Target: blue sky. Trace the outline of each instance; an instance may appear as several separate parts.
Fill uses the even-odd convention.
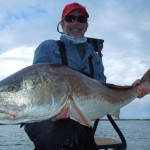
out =
[[[129,85],[144,74],[150,67],[150,41],[149,43],[150,36],[150,1],[148,0],[102,0],[79,0],[75,1],[85,6],[90,15],[88,31],[86,32],[86,36],[104,39],[103,57],[103,61],[105,68],[105,73],[107,77],[107,82],[120,85]],[[0,0],[1,3],[0,8],[0,80],[20,69],[32,64],[33,55],[36,48],[42,41],[49,39],[59,39],[60,34],[56,30],[57,23],[60,21],[62,10],[66,4],[74,1],[70,0],[65,1],[51,0],[29,0],[31,1],[23,0],[6,0],[4,1]],[[150,118],[150,97],[149,95],[141,99],[137,99],[121,109],[121,118]]]

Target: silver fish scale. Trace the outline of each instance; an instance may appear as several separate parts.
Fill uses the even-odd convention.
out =
[[[94,120],[102,117],[108,114],[113,114],[121,108],[129,103],[137,97],[136,87],[128,86],[128,87],[112,85],[108,84],[103,84],[93,79],[87,77],[80,73],[69,68],[65,67],[61,65],[47,64],[37,64],[25,68],[19,71],[8,77],[0,82],[0,123],[7,124],[16,124],[26,122],[35,122],[49,119],[59,113],[66,104],[70,106],[71,117],[72,117],[82,123],[79,114],[74,107],[73,102],[84,116],[90,120]],[[142,79],[142,84],[150,88],[150,69]]]

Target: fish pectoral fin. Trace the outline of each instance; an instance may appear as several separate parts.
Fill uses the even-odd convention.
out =
[[[80,122],[80,123],[90,127],[92,127],[91,121],[86,118],[79,108],[75,103],[76,102],[74,102],[72,97],[69,97],[70,105],[70,118],[78,122]]]
[[[118,110],[112,114],[112,116],[118,119],[120,119],[120,109]]]

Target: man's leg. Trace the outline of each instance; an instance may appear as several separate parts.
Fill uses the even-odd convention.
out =
[[[35,129],[33,125],[31,128],[33,128],[29,131],[30,125],[26,126],[25,129],[27,133],[30,138],[34,143],[36,148],[35,150],[97,150],[97,147],[92,136],[91,131],[88,127],[84,127],[80,124],[70,119],[63,119],[65,120],[60,120],[55,122],[47,121],[46,121],[42,124],[43,125],[39,124],[39,132],[34,140],[31,138],[31,134],[32,136],[34,135],[30,133],[31,130],[33,132],[34,129],[37,130],[37,126]]]

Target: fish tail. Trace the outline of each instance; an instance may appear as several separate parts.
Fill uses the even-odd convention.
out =
[[[150,68],[143,76],[141,79],[141,84],[142,84],[147,87],[150,87]]]

